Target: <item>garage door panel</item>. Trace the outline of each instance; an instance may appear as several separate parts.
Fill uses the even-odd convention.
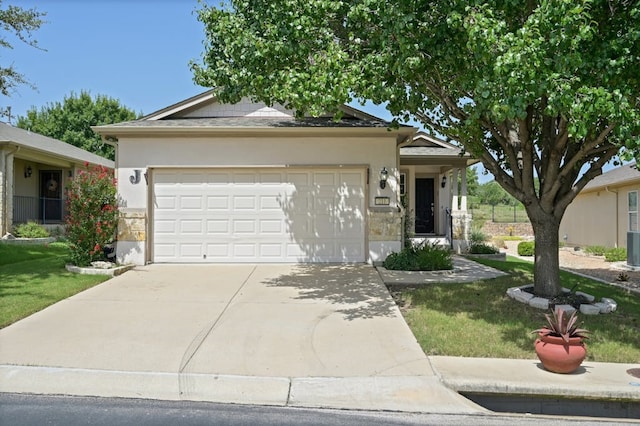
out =
[[[223,195],[218,196],[207,196],[207,210],[217,210],[228,211],[230,203],[229,196]]]
[[[337,170],[254,170],[237,171],[203,170],[183,172],[171,170],[154,171],[154,262],[329,262],[364,261],[364,172]]]
[[[203,200],[201,195],[189,195],[185,196],[179,196],[178,207],[181,210],[192,210],[194,209],[199,210],[203,210]]]
[[[233,210],[247,210],[256,211],[256,201],[255,196],[248,195],[246,196],[233,196]]]

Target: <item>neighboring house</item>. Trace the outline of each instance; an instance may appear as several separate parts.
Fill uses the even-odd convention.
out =
[[[400,202],[401,194],[407,195],[409,208],[418,215],[416,232],[425,236],[445,235],[449,228],[445,211],[451,207],[451,170],[464,169],[471,159],[459,155],[459,149],[421,134],[414,140],[416,129],[407,125],[389,130],[389,123],[351,107],[342,106],[343,117],[339,122],[330,117],[295,119],[293,112],[277,105],[270,107],[246,100],[234,105],[220,104],[209,91],[133,121],[94,127],[95,131],[117,146],[116,162],[121,216],[118,231],[117,258],[122,263],[269,262],[376,262],[402,247],[403,213]]]
[[[640,188],[640,174],[634,163],[615,168],[595,178],[586,185],[567,209],[560,226],[560,236],[561,240],[572,246],[583,246],[598,245],[608,247],[627,247],[627,231],[638,231],[638,192]]]
[[[0,237],[12,232],[14,225],[33,221],[46,225],[58,225],[64,222],[64,188],[67,180],[74,176],[78,169],[85,169],[85,163],[104,166],[113,169],[114,162],[61,141],[6,124],[0,122]]]

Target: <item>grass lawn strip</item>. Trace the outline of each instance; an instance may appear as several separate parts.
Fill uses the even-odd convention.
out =
[[[65,262],[68,256],[68,248],[63,243],[53,243],[49,245],[24,245],[0,244],[0,329],[23,318],[41,310],[48,306],[107,280],[110,277],[102,276],[73,274],[65,270]]]
[[[413,333],[427,355],[536,359],[533,344],[535,337],[531,332],[545,324],[544,311],[527,306],[512,300],[504,294],[509,287],[531,284],[533,280],[533,264],[510,257],[507,262],[494,261],[483,259],[478,262],[509,273],[509,276],[466,284],[430,284],[420,288],[400,291],[402,312]],[[602,297],[610,297],[617,301],[618,309],[615,313],[592,316],[579,314],[580,326],[592,332],[587,342],[587,360],[600,362],[635,363],[640,359],[640,298],[628,291],[561,271],[562,286],[592,294],[598,300]]]

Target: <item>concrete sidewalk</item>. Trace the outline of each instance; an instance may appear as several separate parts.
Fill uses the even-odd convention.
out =
[[[546,371],[537,359],[524,360],[512,359],[468,358],[440,356],[430,356],[429,358],[436,373],[447,386],[458,392],[488,394],[527,395],[608,400],[627,400],[640,402],[640,379],[626,372],[632,369],[640,369],[640,364],[601,363],[585,361],[578,371],[572,374],[557,374]],[[454,260],[454,272],[447,274],[440,272],[411,272],[389,271],[383,268],[379,268],[380,273],[386,284],[403,285],[428,285],[432,283],[461,283],[493,278],[506,274],[497,270],[458,256]],[[532,359],[535,354],[532,346]]]
[[[366,265],[152,265],[135,269],[41,311],[0,331],[0,392],[11,392],[208,401],[238,403],[440,413],[486,413],[484,409],[470,402],[443,385],[409,329],[375,269]]]
[[[629,374],[627,370],[640,368],[640,364],[602,363],[585,361],[577,371],[571,374],[557,374],[546,371],[538,360],[474,358],[431,356],[429,358],[435,370],[445,384],[455,391],[470,393],[521,395],[579,398],[598,400],[626,400],[640,402],[640,379]]]

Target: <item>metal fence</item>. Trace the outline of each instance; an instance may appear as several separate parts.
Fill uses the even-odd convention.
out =
[[[60,198],[32,197],[25,196],[14,196],[13,203],[13,222],[17,224],[33,221],[43,224],[57,224],[64,221],[65,211],[64,200]]]
[[[523,205],[519,203],[514,205],[483,205],[481,204],[472,206],[470,210],[474,220],[489,220],[498,223],[522,223],[529,222],[529,219]]]

